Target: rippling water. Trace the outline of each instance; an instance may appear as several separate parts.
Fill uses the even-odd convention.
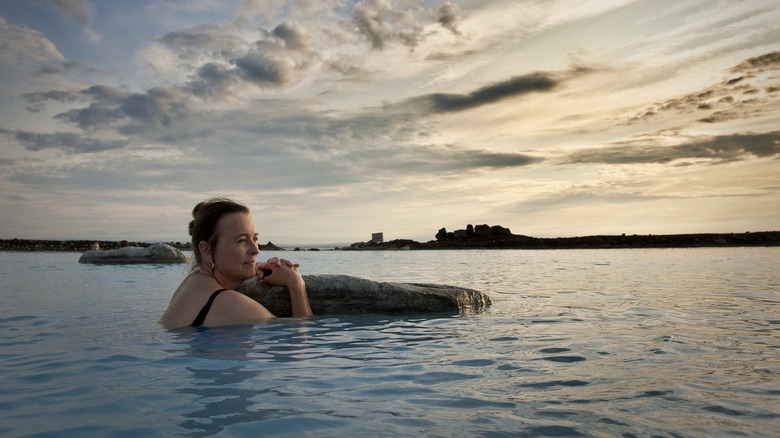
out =
[[[780,429],[780,248],[512,251],[290,252],[282,254],[302,264],[304,274],[342,273],[382,281],[432,282],[474,288],[490,294],[495,304],[485,311],[424,315],[321,316],[310,320],[281,319],[251,326],[166,331],[155,322],[187,269],[183,266],[81,266],[75,253],[0,253],[0,436],[192,436],[487,436],[777,436]]]

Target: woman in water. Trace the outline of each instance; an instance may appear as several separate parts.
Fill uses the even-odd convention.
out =
[[[304,281],[295,264],[283,259],[273,258],[256,266],[255,259],[259,252],[257,241],[258,236],[254,222],[246,206],[225,198],[215,198],[197,204],[192,212],[193,218],[189,225],[189,232],[192,237],[193,257],[192,271],[179,285],[159,322],[169,327],[197,326],[204,325],[210,326],[254,321],[275,316],[262,305],[235,290],[243,280],[257,276],[264,283],[285,286],[289,289],[293,317],[312,316]]]

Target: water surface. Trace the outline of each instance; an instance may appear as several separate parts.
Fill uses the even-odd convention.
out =
[[[319,316],[309,320],[280,319],[254,325],[199,329],[166,330],[155,323],[187,269],[182,265],[79,266],[76,253],[0,253],[0,436],[193,436],[509,436],[776,436],[780,426],[780,361],[778,329],[780,322],[780,248],[634,249],[630,250],[321,252],[262,253],[263,258],[279,254],[301,263],[304,274],[338,273],[385,281],[431,282],[479,289],[492,297],[495,304],[480,314],[468,311],[429,315]]]

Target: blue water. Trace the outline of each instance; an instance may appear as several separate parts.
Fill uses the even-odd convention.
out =
[[[780,425],[780,248],[510,251],[287,252],[282,255],[301,263],[304,274],[340,273],[378,280],[442,283],[479,289],[495,300],[486,311],[422,315],[321,316],[310,320],[279,320],[255,325],[169,331],[155,323],[187,268],[183,265],[79,266],[77,253],[0,253],[0,436],[223,437],[285,436],[294,437],[434,436],[495,437],[522,436],[674,436],[697,437],[730,436],[777,437]]]

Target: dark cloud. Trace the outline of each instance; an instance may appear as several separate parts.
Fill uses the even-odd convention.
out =
[[[739,76],[741,77],[733,78],[727,81],[725,85],[728,86],[736,84],[744,80],[745,79],[744,76]]]
[[[509,153],[467,149],[451,146],[421,145],[410,145],[406,146],[378,147],[366,150],[353,150],[340,157],[340,165],[348,165],[354,174],[364,173],[365,178],[375,177],[378,173],[387,172],[397,175],[428,173],[434,174],[443,173],[465,172],[484,169],[498,169],[524,167],[541,162],[542,158],[520,153]],[[381,170],[370,164],[382,162]],[[369,173],[360,169],[371,169]]]
[[[448,1],[441,6],[438,11],[438,22],[445,28],[449,30],[456,35],[461,35],[456,26],[456,25],[461,11],[459,7]]]
[[[702,91],[695,92],[679,98],[673,99],[644,108],[634,115],[628,118],[625,123],[632,124],[645,121],[665,113],[686,114],[694,114],[699,113],[703,110],[712,110],[714,112],[698,119],[701,123],[716,123],[730,120],[755,117],[762,114],[761,110],[745,110],[744,108],[765,103],[760,97],[749,99],[735,99],[734,95],[755,96],[760,96],[761,90],[752,86],[748,81],[755,78],[752,74],[770,70],[780,70],[780,52],[772,52],[760,56],[748,59],[728,71],[732,74],[741,74],[738,76],[729,78],[720,83]],[[771,94],[770,89],[766,89],[766,94]]]
[[[438,163],[449,170],[459,170],[489,168],[495,169],[502,168],[522,167],[541,162],[540,158],[518,153],[508,153],[494,152],[479,150],[461,150],[439,155]]]
[[[701,159],[711,160],[713,164],[719,164],[744,160],[754,157],[772,157],[780,155],[780,131],[772,132],[725,135],[698,139],[691,139],[683,143],[672,146],[661,146],[645,141],[595,149],[578,151],[569,156],[565,163],[642,164],[655,163],[660,165],[679,161]]]
[[[231,86],[238,85],[243,80],[262,87],[278,88],[288,86],[298,80],[317,55],[316,45],[305,27],[295,22],[286,20],[270,31],[262,31],[262,38],[252,43],[245,40],[232,25],[217,26],[213,25],[201,25],[191,29],[168,34],[159,41],[170,49],[179,54],[180,58],[192,61],[209,60],[199,65],[195,65],[196,73],[192,81],[183,86],[195,95],[217,97]]]
[[[719,123],[734,120],[742,120],[764,116],[769,112],[763,109],[755,109],[748,111],[739,111],[735,110],[727,111],[716,111],[698,120],[699,122],[706,123]]]
[[[49,90],[51,91],[29,93],[25,93],[20,96],[28,103],[26,109],[31,112],[39,112],[45,109],[45,103],[48,101],[53,101],[66,103],[70,102],[87,101],[86,97],[77,92],[56,90]]]
[[[294,61],[292,61],[288,58],[282,58],[275,56],[269,56],[266,53],[257,51],[235,60],[235,64],[238,68],[242,78],[259,85],[272,86],[282,86],[294,81],[297,75]]]
[[[195,78],[184,86],[186,90],[194,95],[212,98],[219,98],[229,92],[230,87],[240,84],[242,80],[237,70],[223,67],[225,66],[212,62],[203,65],[196,72]]]
[[[775,70],[780,69],[780,51],[776,51],[748,59],[731,69],[731,73],[755,73],[770,70]]]
[[[127,145],[127,141],[105,141],[86,137],[73,133],[63,133],[45,134],[20,131],[16,131],[15,136],[16,140],[20,142],[25,149],[32,151],[39,151],[45,149],[62,149],[77,153],[99,152],[114,149],[120,149]]]
[[[86,107],[78,109],[72,109],[54,116],[55,119],[74,124],[85,130],[110,124],[125,117],[116,106],[112,106],[100,103],[93,103]]]
[[[216,59],[227,59],[238,56],[249,46],[249,42],[239,34],[238,28],[230,24],[221,25],[207,24],[202,24],[193,28],[168,33],[158,41],[179,55],[180,59],[189,60],[197,60],[203,56]]]
[[[438,9],[426,10],[423,6],[413,5],[403,8],[403,4],[397,8],[389,2],[378,0],[367,0],[357,4],[353,10],[352,23],[357,32],[367,38],[373,49],[381,50],[390,44],[396,42],[413,49],[429,35],[424,29],[427,24],[438,22],[441,26],[456,34],[460,34],[456,26],[460,12],[460,8],[448,1]]]
[[[89,96],[93,99],[100,102],[113,102],[117,101],[125,94],[122,90],[106,85],[95,85],[79,92],[83,95]]]
[[[360,79],[368,77],[371,74],[363,66],[348,62],[342,59],[332,59],[326,61],[324,64],[325,67],[342,75],[347,78]]]
[[[298,52],[305,55],[316,53],[316,47],[313,40],[305,27],[293,21],[286,20],[273,30],[272,35],[283,41],[285,49]]]
[[[468,57],[479,54],[481,52],[474,50],[468,50],[456,53],[439,52],[435,52],[427,55],[425,59],[429,61],[442,61],[459,60],[463,60]]]
[[[418,97],[411,100],[416,105],[423,104],[429,107],[431,111],[441,113],[465,110],[487,104],[494,103],[507,98],[535,92],[549,91],[559,84],[559,80],[548,73],[540,72],[527,75],[514,77],[507,80],[483,87],[466,94],[453,94],[439,93]]]
[[[121,97],[123,93],[119,90],[113,87],[102,85],[96,85],[84,90],[78,91],[53,90],[22,94],[21,97],[28,103],[27,110],[33,112],[41,112],[45,107],[45,103],[49,101],[64,103],[87,102],[91,100],[95,100],[103,102],[110,101],[115,101]]]
[[[56,74],[60,74],[67,73],[73,70],[80,68],[84,68],[88,65],[85,61],[81,60],[77,60],[75,61],[67,62],[60,65],[47,65],[40,68],[35,74],[37,76],[42,76]]]
[[[66,16],[82,27],[86,26],[89,18],[80,1],[81,0],[47,0],[53,5],[60,9]]]
[[[100,128],[119,123],[120,131],[151,134],[161,132],[172,127],[176,122],[183,121],[187,118],[190,112],[188,95],[177,88],[155,87],[144,93],[124,93],[113,87],[98,85],[81,91],[80,94],[93,98],[93,103],[84,108],[72,109],[56,115],[55,119],[76,125],[85,130]]]
[[[60,74],[64,72],[64,70],[58,66],[48,65],[42,67],[34,74],[37,76],[42,76],[49,75]]]

